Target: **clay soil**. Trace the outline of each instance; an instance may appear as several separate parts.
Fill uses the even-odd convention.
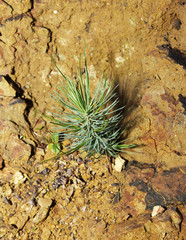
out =
[[[186,211],[185,204],[186,194],[185,133],[186,99],[185,76],[186,63],[185,26],[185,1],[181,0],[131,0],[122,1],[118,0],[63,0],[2,0],[0,4],[0,239],[43,240],[63,239],[86,240],[90,239],[127,240],[143,239],[156,240],[178,239],[183,240],[186,235]],[[126,161],[120,172],[111,168],[105,156],[97,158],[87,157],[85,153],[77,152],[49,160],[55,155],[47,145],[52,144],[51,135],[53,129],[51,123],[44,115],[49,115],[55,103],[50,97],[60,82],[59,75],[51,58],[51,54],[62,72],[72,78],[76,76],[80,53],[82,53],[82,73],[84,69],[83,61],[84,41],[86,45],[88,67],[92,92],[97,87],[102,73],[107,74],[111,82],[115,76],[115,84],[118,84],[117,93],[121,106],[125,105],[123,126],[128,126],[126,134],[130,142],[140,146],[120,156]],[[65,138],[60,147],[65,148],[69,143]],[[154,217],[152,213],[155,206],[159,206]],[[113,165],[116,160],[111,158]]]

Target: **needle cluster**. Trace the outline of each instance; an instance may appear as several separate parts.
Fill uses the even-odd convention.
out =
[[[86,152],[88,156],[94,155],[96,153],[103,155],[104,154],[114,156],[118,153],[124,151],[124,149],[136,146],[132,144],[125,144],[125,140],[121,140],[123,132],[120,126],[123,118],[121,112],[122,108],[117,108],[119,100],[116,96],[115,90],[117,86],[113,88],[114,81],[109,85],[107,77],[101,79],[92,96],[90,93],[90,84],[86,58],[86,49],[85,51],[85,71],[83,75],[81,69],[81,54],[79,61],[79,68],[76,79],[72,79],[64,75],[54,62],[55,65],[60,74],[61,85],[57,87],[58,89],[52,97],[59,105],[61,107],[54,107],[57,113],[52,113],[51,122],[56,125],[61,136],[65,139],[70,139],[72,143],[65,154],[69,154],[80,149]]]

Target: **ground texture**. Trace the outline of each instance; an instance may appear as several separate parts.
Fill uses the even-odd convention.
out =
[[[96,240],[100,239],[127,240],[140,239],[159,240],[176,239],[183,240],[186,235],[186,214],[185,201],[186,197],[185,130],[186,100],[185,75],[186,62],[185,29],[185,0],[175,0],[146,1],[138,0],[115,1],[109,0],[96,1],[74,0],[62,1],[58,0],[1,0],[0,5],[0,238],[5,240],[19,239],[23,240],[50,239]],[[50,97],[60,82],[58,73],[51,59],[51,54],[65,75],[75,77],[78,64],[79,54],[83,52],[83,39],[86,43],[91,89],[96,88],[103,71],[111,80],[115,75],[115,82],[119,84],[118,93],[121,105],[126,105],[124,111],[125,123],[130,122],[128,133],[131,143],[140,144],[139,148],[122,156],[126,161],[121,172],[111,170],[105,157],[97,159],[87,158],[77,152],[68,156],[61,156],[57,160],[43,161],[53,156],[47,146],[50,142],[51,125],[43,115],[48,113],[55,104]],[[156,214],[152,218],[152,211],[155,206],[159,206]],[[68,141],[64,140],[63,145],[67,145]]]

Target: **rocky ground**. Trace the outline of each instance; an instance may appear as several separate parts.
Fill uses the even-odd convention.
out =
[[[0,1],[0,145],[0,238],[5,240],[14,239],[28,240],[63,239],[95,240],[102,239],[125,240],[142,239],[159,240],[176,239],[183,240],[186,235],[186,212],[185,201],[186,197],[185,130],[186,100],[185,75],[186,62],[185,29],[185,2],[181,0],[142,1],[138,0],[115,1],[109,0],[97,1],[21,0]],[[111,80],[116,75],[115,82],[119,84],[118,93],[121,105],[126,105],[124,112],[125,120],[124,124],[131,122],[127,134],[131,142],[141,146],[122,155],[125,162],[120,172],[115,170],[116,159],[112,159],[113,169],[112,172],[105,157],[94,159],[76,152],[68,156],[64,155],[55,160],[44,161],[54,156],[48,146],[51,142],[52,127],[43,114],[47,114],[55,104],[50,97],[59,82],[59,76],[51,59],[51,54],[64,74],[74,77],[78,66],[79,53],[83,53],[83,39],[86,44],[88,65],[91,81],[91,89],[95,88],[103,72],[107,73]],[[63,148],[69,143],[65,139]]]

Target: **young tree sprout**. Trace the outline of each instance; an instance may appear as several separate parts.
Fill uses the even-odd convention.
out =
[[[121,111],[123,108],[117,108],[119,100],[116,96],[115,90],[117,86],[113,88],[114,79],[109,86],[107,77],[101,79],[92,96],[91,97],[90,91],[89,72],[88,74],[86,55],[86,50],[84,47],[85,61],[85,73],[82,75],[81,68],[81,54],[79,61],[79,68],[77,76],[77,79],[72,79],[64,75],[58,67],[54,61],[54,63],[61,76],[61,85],[57,87],[58,89],[52,97],[60,107],[54,107],[57,113],[52,113],[51,122],[56,125],[60,135],[65,139],[70,139],[72,142],[67,151],[61,153],[69,154],[79,150],[85,151],[88,157],[96,153],[101,155],[114,156],[128,148],[135,147],[135,144],[125,144],[126,139],[122,140],[122,135],[124,131],[121,128],[122,115]]]

